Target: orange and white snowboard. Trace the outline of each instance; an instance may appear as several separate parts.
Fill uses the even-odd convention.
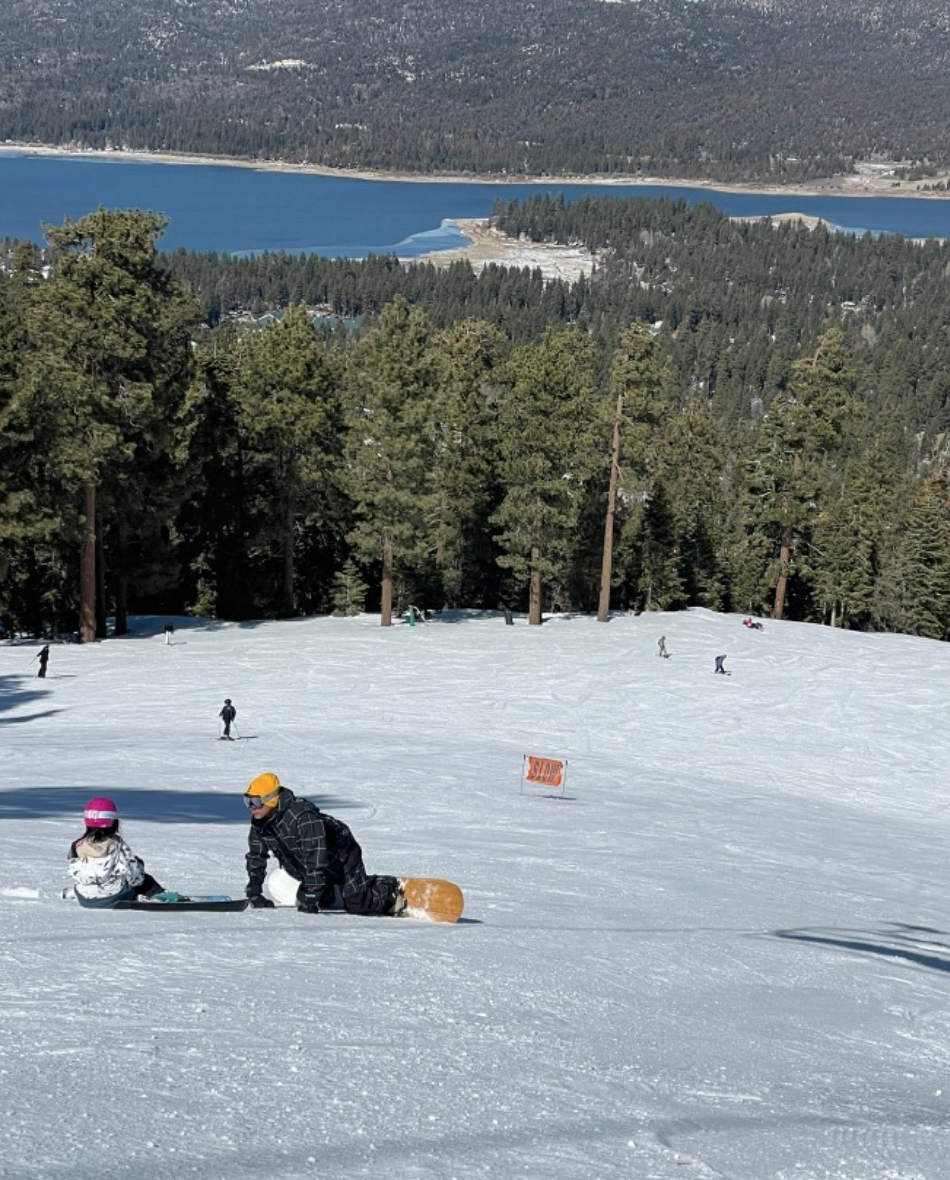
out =
[[[406,900],[406,906],[401,915],[408,918],[451,923],[457,922],[461,916],[464,908],[464,899],[461,889],[455,884],[446,880],[434,878],[399,878],[400,884]]]
[[[401,915],[413,919],[452,923],[458,921],[464,908],[464,901],[462,893],[458,886],[449,881],[433,878],[399,878],[407,903]],[[278,866],[268,876],[265,885],[265,893],[280,907],[295,906],[300,881]],[[337,905],[329,908],[341,908],[341,901],[338,897]]]

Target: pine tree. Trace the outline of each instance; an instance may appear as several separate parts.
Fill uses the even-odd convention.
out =
[[[837,482],[836,494],[828,500],[816,523],[811,563],[814,573],[815,591],[823,616],[832,626],[865,627],[871,624],[874,613],[878,578],[889,563],[894,550],[897,526],[914,491],[912,480],[881,442],[875,442],[863,453],[846,464]]]
[[[352,353],[347,378],[347,415],[345,484],[355,507],[357,522],[350,536],[358,554],[366,561],[381,563],[381,626],[389,627],[392,621],[393,587],[400,565],[418,565],[431,558],[430,531],[438,510],[432,484],[436,450],[434,431],[435,358],[431,346],[431,326],[427,316],[400,296],[382,309],[377,326],[363,337]]]
[[[9,276],[0,272],[0,613],[10,625],[14,620],[28,622],[38,633],[41,621],[28,604],[35,595],[25,591],[36,543],[46,544],[58,534],[62,523],[59,515],[42,501],[38,465],[32,448],[33,424],[21,416],[18,422],[14,402],[27,346],[25,308],[32,285],[40,280],[39,250],[31,245],[15,244],[11,251]]]
[[[80,544],[80,640],[87,641],[104,634],[102,506],[98,501],[101,487],[111,488],[110,511],[121,521],[134,488],[144,503],[141,460],[150,453],[170,450],[174,413],[187,382],[191,363],[190,336],[197,308],[190,295],[158,265],[155,242],[167,223],[163,216],[137,211],[117,212],[104,209],[46,231],[54,262],[50,278],[34,286],[25,314],[30,348],[24,366],[24,378],[10,408],[12,420],[32,423],[34,446],[44,453],[52,479],[73,502],[66,512],[67,528]],[[116,629],[123,630],[121,611]]]
[[[610,592],[613,581],[613,550],[615,537],[618,497],[635,497],[642,503],[649,484],[649,454],[655,429],[663,414],[662,377],[656,358],[653,341],[643,325],[633,325],[622,334],[611,363],[609,390],[615,406],[599,600],[598,621],[608,621]]]
[[[665,424],[662,446],[663,480],[674,519],[685,590],[689,603],[721,610],[726,602],[725,538],[732,509],[726,493],[727,462],[705,399],[694,397],[689,400],[684,410],[671,416]]]
[[[261,555],[264,566],[275,571],[267,597],[279,617],[290,617],[297,609],[295,558],[299,538],[304,526],[329,514],[337,474],[341,413],[337,378],[328,355],[318,340],[305,307],[291,307],[278,323],[242,337],[234,351],[233,393],[242,453],[246,513],[251,531],[250,548]]]
[[[488,518],[497,500],[492,437],[498,366],[504,343],[501,333],[483,321],[463,320],[438,335],[435,341],[437,359],[436,443],[437,449],[434,485],[438,511],[434,540],[436,563],[441,572],[445,604],[478,603],[491,596],[489,572],[494,554],[490,548]]]
[[[637,543],[638,561],[638,578],[637,583],[638,599],[644,610],[677,610],[687,605],[676,526],[663,483],[656,482],[644,509],[642,523]]]
[[[595,354],[590,340],[576,331],[547,330],[538,342],[516,349],[505,369],[505,388],[499,404],[499,467],[504,497],[494,517],[502,553],[498,564],[529,590],[529,623],[541,624],[544,582],[565,575],[571,542],[585,485],[597,467],[596,443],[604,420],[603,405],[598,403],[595,386]]]
[[[816,513],[824,480],[820,461],[838,439],[846,417],[857,409],[852,394],[854,378],[841,330],[835,327],[824,334],[812,355],[795,362],[792,367],[789,398],[775,399],[762,426],[763,443],[748,490],[757,498],[756,524],[777,532],[773,618],[783,617],[789,580],[797,560],[800,567],[805,555],[801,542]]]
[[[364,610],[368,585],[362,578],[356,562],[351,558],[346,561],[343,566],[336,574],[333,581],[332,600],[333,614],[350,617],[360,614]]]
[[[893,561],[885,571],[878,586],[877,609],[880,622],[889,629],[933,639],[947,639],[950,635],[950,513],[943,498],[931,484],[918,489],[908,508],[906,520]]]
[[[176,522],[186,571],[182,591],[187,609],[198,615],[230,619],[243,619],[261,614],[256,585],[250,569],[248,509],[243,468],[243,450],[239,428],[235,386],[235,345],[229,334],[218,330],[210,343],[197,350],[196,376],[189,389],[181,417],[180,465],[188,473],[187,492]]]

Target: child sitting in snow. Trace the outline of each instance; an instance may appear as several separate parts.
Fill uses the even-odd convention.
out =
[[[152,876],[146,873],[143,861],[134,855],[119,833],[119,818],[115,803],[107,797],[96,797],[87,803],[84,812],[86,833],[71,845],[68,856],[68,871],[73,879],[76,898],[83,907],[109,908],[119,901],[129,900],[141,895],[150,896],[162,892],[162,888]]]

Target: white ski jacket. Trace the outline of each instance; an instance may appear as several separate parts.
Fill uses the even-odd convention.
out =
[[[114,897],[131,887],[135,888],[144,881],[145,870],[143,861],[135,855],[120,836],[112,836],[100,843],[94,843],[83,838],[75,842],[70,849],[68,860],[68,870],[74,882],[77,894],[90,900]]]

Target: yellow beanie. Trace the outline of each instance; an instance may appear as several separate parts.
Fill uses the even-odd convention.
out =
[[[282,785],[277,775],[271,772],[264,772],[256,777],[247,788],[246,795],[261,798],[261,806],[276,807],[278,802],[278,795]]]

